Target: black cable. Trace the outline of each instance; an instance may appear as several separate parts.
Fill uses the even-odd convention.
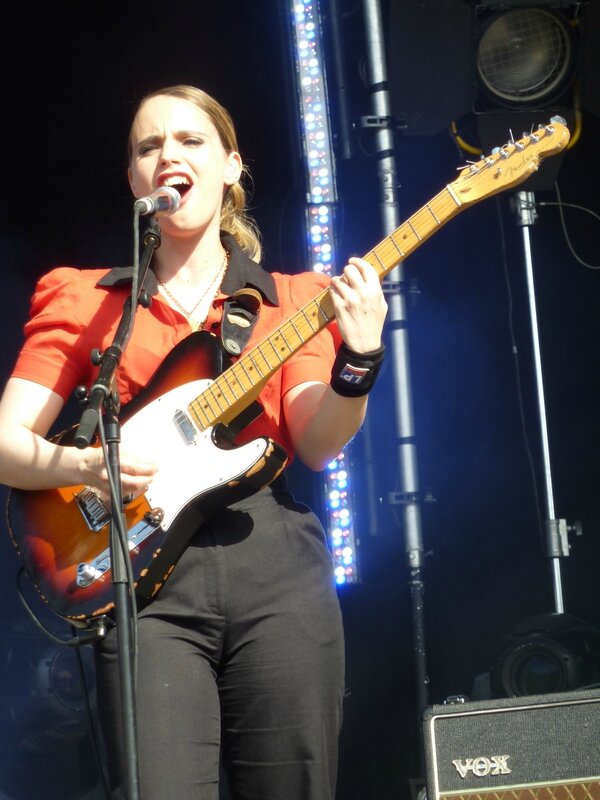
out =
[[[562,228],[566,243],[575,260],[587,269],[600,270],[600,264],[594,265],[586,262],[578,256],[572,244],[568,233],[564,215],[564,208],[570,208],[582,211],[591,215],[596,219],[600,221],[600,215],[593,211],[583,206],[576,204],[563,202],[561,198],[559,187],[556,181],[554,186],[558,200],[557,202],[540,202],[535,204],[538,206],[558,206]]]

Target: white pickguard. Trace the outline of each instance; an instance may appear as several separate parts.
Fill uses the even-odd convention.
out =
[[[205,379],[184,384],[162,395],[144,407],[122,425],[122,448],[158,463],[159,469],[145,494],[146,499],[152,508],[161,508],[164,513],[162,524],[163,529],[168,529],[179,512],[193,499],[246,473],[264,454],[269,444],[267,439],[260,438],[246,444],[227,450],[218,447],[212,440],[213,427],[201,431],[186,414],[187,406],[213,382]],[[184,426],[188,435],[177,420],[181,412],[186,416]]]

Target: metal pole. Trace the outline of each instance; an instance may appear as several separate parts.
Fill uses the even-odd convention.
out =
[[[552,569],[555,609],[556,613],[563,613],[564,609],[560,565],[560,557],[568,555],[567,528],[565,520],[555,520],[555,511],[545,401],[544,387],[537,317],[536,299],[532,257],[529,230],[536,220],[535,199],[533,192],[520,191],[516,195],[515,207],[522,232],[526,271],[537,394],[545,489],[545,528],[547,554],[552,560]]]
[[[424,550],[422,541],[420,504],[411,387],[405,298],[401,290],[404,284],[403,265],[399,264],[383,283],[387,293],[389,313],[388,325],[393,362],[394,394],[397,425],[397,443],[401,488],[398,499],[403,509],[405,548],[408,563],[413,631],[413,650],[418,708],[420,712],[429,704],[424,622]],[[385,236],[391,234],[400,224],[397,199],[397,183],[394,150],[394,136],[391,118],[381,12],[378,0],[364,0],[364,8],[369,76],[374,115],[371,121],[374,131],[381,196],[380,207]]]

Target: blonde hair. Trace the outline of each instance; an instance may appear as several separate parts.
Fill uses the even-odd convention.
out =
[[[226,189],[222,204],[220,225],[221,229],[232,235],[251,259],[260,261],[262,250],[259,231],[254,221],[246,211],[247,192],[239,181]],[[237,138],[232,118],[228,111],[211,96],[202,90],[189,85],[179,84],[154,91],[144,96],[140,102],[137,111],[150,98],[164,95],[182,99],[191,103],[209,116],[219,135],[222,145],[227,153],[238,151]],[[129,159],[132,157],[132,126],[129,139]],[[250,173],[244,164],[241,176],[250,179]]]

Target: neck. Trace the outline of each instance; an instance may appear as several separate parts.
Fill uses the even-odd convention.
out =
[[[216,268],[223,263],[224,249],[219,237],[211,237],[209,241],[204,237],[201,239],[193,242],[188,239],[182,240],[172,238],[162,239],[160,248],[155,252],[153,267],[157,275],[164,281],[170,280],[176,276],[183,281],[189,283],[197,283],[206,279],[207,273],[213,274]]]

